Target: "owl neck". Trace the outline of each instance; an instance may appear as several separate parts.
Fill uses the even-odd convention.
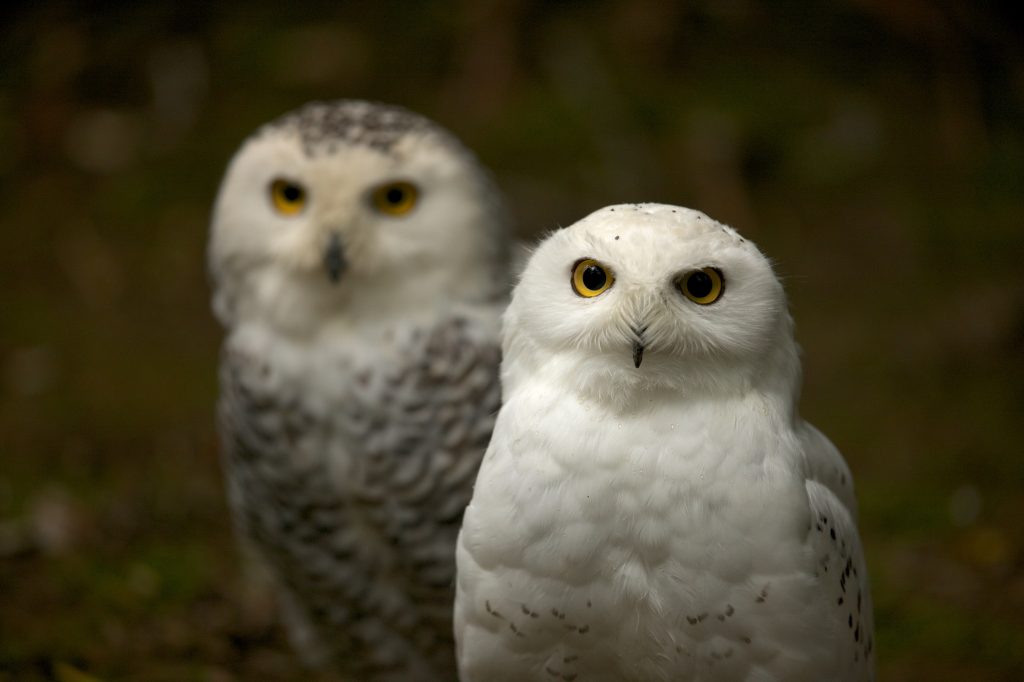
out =
[[[428,324],[449,312],[465,308],[499,308],[507,297],[507,281],[492,270],[481,267],[459,270],[436,268],[416,273],[380,273],[370,276],[354,273],[334,285],[319,273],[304,275],[275,271],[256,272],[232,291],[219,291],[215,304],[218,316],[230,331],[245,327],[262,327],[266,332],[297,343],[314,342],[326,336],[372,339],[400,328]]]
[[[738,363],[735,359],[716,360],[712,358],[669,358],[645,355],[641,368],[634,367],[629,357],[613,357],[607,354],[593,355],[580,351],[548,353],[534,346],[531,340],[520,334],[506,334],[502,367],[503,401],[509,400],[516,392],[537,382],[551,383],[571,392],[583,403],[594,401],[624,415],[656,402],[668,401],[682,403],[715,400],[730,401],[755,396],[781,418],[792,421],[796,419],[801,377],[798,348],[792,340],[774,345],[766,356]]]

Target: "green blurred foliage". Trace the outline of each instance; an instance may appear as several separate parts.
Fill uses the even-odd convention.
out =
[[[208,212],[229,154],[256,126],[308,100],[358,96],[401,104],[437,119],[475,149],[506,191],[524,241],[616,201],[662,201],[692,206],[734,225],[773,257],[787,285],[805,354],[804,413],[843,449],[857,477],[862,527],[875,586],[881,679],[1024,679],[1024,224],[1024,25],[1012,4],[861,0],[828,3],[468,0],[459,3],[378,1],[292,4],[155,3],[6,5],[0,25],[0,679],[74,679],[82,671],[107,679],[188,680],[293,679],[299,671],[267,609],[245,591],[222,497],[213,420],[218,331],[209,313],[204,256]]]

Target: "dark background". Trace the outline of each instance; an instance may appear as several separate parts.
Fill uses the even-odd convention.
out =
[[[0,23],[0,679],[129,679],[168,680],[295,679],[299,672],[264,602],[243,589],[223,499],[213,421],[219,332],[209,312],[204,253],[210,205],[229,154],[257,125],[311,99],[362,97],[402,104],[440,121],[480,154],[507,194],[524,240],[613,202],[654,200],[694,207],[735,226],[775,260],[789,292],[807,372],[802,411],[838,444],[855,472],[875,597],[880,677],[891,680],[1021,680],[1024,672],[1024,41],[1014,3],[863,0],[818,3],[716,2],[533,2],[522,0],[405,3],[382,1],[342,3],[6,5]]]

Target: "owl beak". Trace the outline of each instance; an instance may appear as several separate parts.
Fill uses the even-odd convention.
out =
[[[632,353],[635,368],[639,368],[641,365],[643,357],[644,347],[639,341],[634,341]]]
[[[324,253],[323,262],[332,283],[337,284],[348,265],[340,238],[337,234],[333,234],[327,248]]]
[[[631,326],[631,330],[634,335],[634,339],[632,351],[632,355],[635,368],[639,368],[641,365],[645,348],[643,340],[643,336],[649,327],[645,324],[643,325]]]

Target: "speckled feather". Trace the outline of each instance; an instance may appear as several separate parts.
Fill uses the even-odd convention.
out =
[[[269,123],[258,131],[257,135],[294,131],[301,136],[303,147],[307,155],[334,153],[341,144],[370,147],[385,153],[389,153],[396,142],[411,133],[427,133],[447,137],[451,135],[424,117],[397,106],[357,100],[328,102],[312,102]]]
[[[499,404],[497,322],[507,297],[508,222],[498,193],[487,172],[453,135],[417,114],[385,104],[345,100],[311,103],[268,124],[247,139],[228,166],[214,210],[209,253],[214,310],[228,332],[222,354],[220,415],[227,485],[239,533],[276,583],[289,635],[304,660],[315,667],[330,666],[358,680],[449,680],[454,676],[451,619],[454,539]],[[402,211],[389,211],[374,198],[397,185],[415,190]],[[281,181],[294,188],[295,203],[283,211],[273,190]]]
[[[434,329],[416,331],[400,351],[407,364],[387,373],[366,369],[336,376],[347,388],[332,403],[318,406],[304,402],[304,384],[279,376],[270,362],[228,346],[222,361],[220,416],[231,501],[241,530],[282,579],[292,601],[290,618],[301,618],[311,656],[325,658],[360,679],[446,679],[454,675],[450,619],[454,572],[453,546],[464,508],[499,405],[497,345],[483,343],[466,320],[453,319]],[[355,463],[345,474],[342,490],[337,487],[328,456]]]

